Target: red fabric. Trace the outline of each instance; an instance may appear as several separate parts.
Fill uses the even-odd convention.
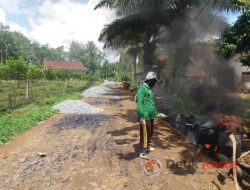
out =
[[[219,125],[223,125],[230,126],[239,127],[241,126],[241,122],[239,118],[234,116],[227,116],[220,118],[216,119],[216,124]]]

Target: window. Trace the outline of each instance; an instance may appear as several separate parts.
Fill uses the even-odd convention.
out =
[[[250,82],[250,72],[242,72],[242,77],[241,78],[242,82]]]

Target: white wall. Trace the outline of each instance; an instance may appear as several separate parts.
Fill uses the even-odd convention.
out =
[[[235,82],[238,84],[242,83],[241,82],[241,78],[242,72],[250,72],[250,68],[248,67],[242,66],[242,63],[240,61],[240,54],[238,54],[234,55],[234,56],[230,58],[229,63],[232,68],[234,68],[235,72]],[[244,84],[250,88],[250,82],[246,82],[248,83]]]

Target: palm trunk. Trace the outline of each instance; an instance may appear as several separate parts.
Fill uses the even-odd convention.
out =
[[[132,80],[135,80],[136,78],[136,62],[137,54],[138,53],[134,52],[131,54],[132,66]]]
[[[144,74],[152,70],[153,66],[154,58],[155,46],[154,44],[146,43],[143,47],[143,63],[144,69],[143,69]]]

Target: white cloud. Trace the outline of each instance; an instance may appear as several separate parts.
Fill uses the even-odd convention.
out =
[[[4,10],[0,8],[0,22],[4,24],[6,24],[6,15]]]
[[[28,31],[28,30],[17,23],[7,21],[6,18],[6,14],[4,10],[0,8],[0,23],[4,23],[2,24],[7,25],[9,26],[11,31],[16,31],[20,32],[26,36],[29,36]]]
[[[0,21],[1,21],[9,25],[11,30],[19,31],[29,38],[29,39],[37,41],[42,44],[48,44],[52,47],[58,47],[63,45],[67,48],[72,40],[84,43],[88,41],[94,41],[101,50],[102,44],[98,42],[99,35],[105,24],[112,22],[115,17],[114,11],[103,9],[94,10],[95,5],[100,1],[98,0],[89,0],[88,2],[84,3],[77,2],[73,0],[33,0],[32,2],[29,0],[0,0]],[[18,17],[20,15],[25,16],[29,22],[30,28],[25,28],[21,22],[14,22],[6,20],[6,15],[10,14]],[[113,55],[113,52],[106,51],[107,54]]]
[[[22,33],[24,36],[29,37],[29,33],[27,29],[28,28],[23,27],[17,23],[13,22],[9,22],[7,23],[10,28],[11,31],[16,31]]]
[[[111,22],[114,14],[112,12],[105,10],[98,10],[94,11],[94,6],[97,4],[98,0],[91,0],[85,4],[81,3],[73,2],[69,0],[61,0],[58,2],[53,2],[50,0],[46,0],[41,5],[38,10],[38,17],[32,18],[30,20],[31,27],[30,36],[32,39],[36,40],[42,44],[48,43],[51,47],[57,47],[63,45],[67,47],[72,40],[82,42],[93,41],[97,43],[100,48],[101,44],[98,41],[98,37],[104,25]]]
[[[11,0],[13,1],[5,0],[0,0],[0,7],[7,11],[8,12],[15,12],[19,10],[18,7],[20,3],[20,0]]]

